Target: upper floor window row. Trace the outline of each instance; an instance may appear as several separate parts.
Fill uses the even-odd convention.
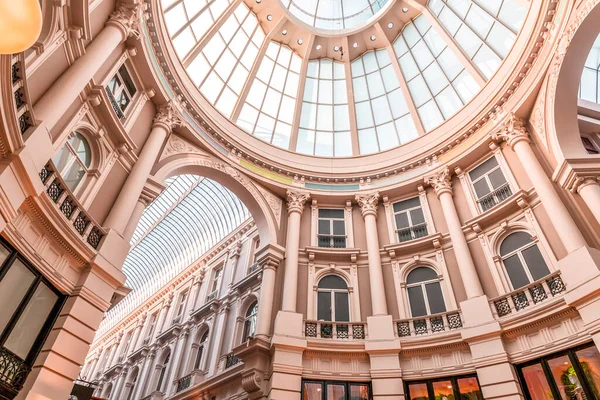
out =
[[[393,204],[394,219],[396,228],[395,231],[398,242],[404,242],[423,237],[428,235],[427,225],[425,219],[422,206],[419,197],[413,198],[398,202]]]
[[[105,89],[115,113],[120,120],[124,120],[126,117],[126,113],[130,106],[137,91],[136,87],[125,65],[122,65],[108,83]]]
[[[341,248],[346,248],[346,242],[345,210],[343,209],[318,209],[318,247]]]
[[[512,191],[508,182],[495,156],[490,158],[469,172],[469,176],[476,198],[477,203],[482,211],[486,211],[505,200],[512,195]]]

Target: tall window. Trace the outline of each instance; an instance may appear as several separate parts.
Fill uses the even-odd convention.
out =
[[[199,346],[194,365],[194,369],[199,369],[201,365],[202,358],[204,353],[208,338],[209,330],[206,330],[203,334],[200,340]]]
[[[581,83],[579,89],[579,98],[595,103],[600,103],[600,34],[596,39],[594,44],[586,60],[581,79]]]
[[[126,339],[122,354],[121,353],[120,360],[124,359],[127,355],[129,348],[130,347],[133,335],[133,332],[131,331],[126,334]]]
[[[583,145],[585,149],[588,154],[600,154],[600,150],[597,145],[591,137],[581,135],[581,140]]]
[[[91,153],[89,145],[86,139],[79,132],[74,132],[64,145],[53,158],[54,166],[65,182],[69,189],[73,192],[76,188],[85,174],[86,174],[91,162]]]
[[[408,274],[406,281],[408,295],[411,313],[412,317],[417,317],[445,312],[446,308],[439,279],[437,274],[433,269],[426,267],[417,267]]]
[[[398,242],[403,242],[426,236],[428,233],[421,204],[419,197],[414,198],[398,202],[393,204],[394,219],[396,226],[396,233]]]
[[[318,209],[318,247],[339,248],[346,248],[345,216],[345,210],[341,209]]]
[[[137,90],[129,73],[125,65],[122,65],[111,79],[105,89],[110,100],[114,111],[120,120],[125,119],[126,111],[129,107]]]
[[[176,314],[174,318],[173,323],[180,323],[182,318],[182,314],[184,313],[186,301],[188,293],[187,289],[179,295],[179,299],[176,311]]]
[[[144,344],[148,344],[152,337],[153,336],[156,324],[157,322],[158,314],[157,312],[153,314],[152,314],[150,318],[150,324],[147,331],[146,337],[144,340]]]
[[[215,269],[213,273],[213,276],[211,284],[211,290],[208,296],[208,300],[211,300],[217,297],[218,293],[219,285],[221,280],[222,272],[223,274],[223,269],[224,268],[220,267],[216,269]]]
[[[130,388],[127,398],[127,400],[132,400],[139,373],[139,370],[136,370],[133,377]]]
[[[341,278],[335,275],[327,275],[320,280],[318,284],[317,299],[317,320],[329,321],[346,322],[350,321],[349,298],[348,287],[345,281]]]
[[[542,278],[550,274],[550,271],[537,245],[532,239],[530,234],[524,231],[520,231],[511,234],[506,237],[501,244],[500,249],[500,255],[513,289],[517,289]]]
[[[492,157],[469,172],[469,176],[479,205],[482,211],[486,211],[505,200],[512,195],[511,189],[504,175],[500,166],[497,161],[496,157]]]
[[[245,342],[255,335],[258,309],[258,302],[255,302],[251,304],[247,311],[245,316],[243,333],[242,342]]]
[[[165,378],[170,359],[170,350],[168,350],[168,352],[162,364],[161,364],[157,383],[156,390],[157,391],[161,392],[162,390],[163,382]]]

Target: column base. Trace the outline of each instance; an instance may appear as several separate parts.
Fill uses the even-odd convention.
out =
[[[298,313],[283,311],[279,311],[276,316],[274,328],[274,334],[272,338],[272,364],[273,372],[269,384],[270,388],[268,398],[274,400],[300,400],[301,396],[301,386],[303,366],[303,355],[304,351],[307,347],[307,342],[303,337],[302,333],[303,327],[303,315]]]
[[[394,330],[392,316],[390,315],[384,315],[380,316],[373,316],[367,317],[368,341],[386,341],[395,340]]]
[[[369,340],[365,344],[365,349],[369,356],[371,372],[371,381],[374,400],[402,400],[405,398],[403,381],[401,375],[399,355],[401,348],[400,341],[393,337],[393,330],[391,333],[392,338],[389,340],[389,334],[391,330],[391,316],[386,316],[368,317]],[[376,335],[379,341],[371,342],[371,332],[379,332],[371,330],[381,328],[382,335]]]

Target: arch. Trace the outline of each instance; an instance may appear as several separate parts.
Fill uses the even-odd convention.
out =
[[[426,265],[418,265],[409,272],[406,277],[406,293],[411,314],[412,317],[418,317],[445,312],[448,310],[444,293],[439,276],[436,270]]]
[[[569,158],[582,157],[591,157],[585,150],[581,142],[579,131],[577,106],[578,102],[578,91],[584,65],[590,50],[600,31],[600,11],[599,0],[584,2],[579,10],[573,10],[570,19],[570,23],[560,39],[555,57],[549,73],[549,80],[546,98],[546,113],[548,124],[547,129],[552,151],[559,162]]]
[[[350,294],[348,282],[338,274],[329,273],[321,276],[317,283],[317,289],[315,294],[316,316],[318,320],[342,322],[348,322],[352,320]]]
[[[331,268],[323,268],[315,273],[314,280],[317,284],[325,277],[329,275],[334,275],[342,279],[345,283],[349,291],[353,289],[352,280],[350,274],[343,270],[339,268],[329,269]]]
[[[408,275],[414,270],[420,267],[427,267],[431,269],[436,272],[438,276],[444,276],[443,272],[442,272],[440,267],[434,262],[428,259],[422,258],[417,259],[419,260],[414,260],[402,266],[400,270],[400,280],[404,285],[407,281]]]
[[[245,310],[243,316],[244,319],[242,335],[242,343],[245,342],[254,336],[256,331],[257,318],[258,314],[258,301],[253,301]]]
[[[500,248],[501,244],[506,237],[513,233],[517,231],[524,231],[528,232],[531,236],[537,239],[537,234],[533,228],[529,225],[523,222],[519,221],[514,221],[507,224],[501,225],[500,229],[490,238],[490,249],[492,249],[494,255],[500,255]]]
[[[537,242],[527,231],[518,230],[511,233],[504,238],[500,244],[498,253],[502,261],[505,272],[509,279],[513,290],[521,288],[550,274],[549,266],[541,252]]]
[[[105,164],[107,160],[106,153],[106,149],[99,145],[98,140],[98,129],[92,125],[84,121],[79,121],[70,131],[65,142],[72,133],[76,132],[83,136],[87,141],[91,154],[91,160],[89,168],[90,170],[97,169],[101,169]],[[64,146],[64,141],[60,146]]]
[[[154,174],[159,181],[163,181],[169,177],[182,174],[192,174],[202,176],[214,180],[233,192],[247,208],[255,222],[262,247],[272,244],[278,244],[279,240],[278,233],[278,221],[273,209],[281,206],[279,199],[266,199],[262,191],[258,189],[251,180],[230,165],[221,162],[213,158],[204,155],[191,153],[178,153],[160,161]]]

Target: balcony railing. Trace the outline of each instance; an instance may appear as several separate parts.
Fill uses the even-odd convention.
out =
[[[406,337],[432,334],[449,331],[462,328],[463,324],[462,317],[460,311],[450,311],[448,312],[401,320],[395,322],[398,337]]]
[[[108,87],[106,87],[105,90],[107,94],[107,96],[116,115],[119,119],[120,120],[124,120],[125,116],[119,105],[114,97],[113,93],[112,93]]]
[[[532,305],[540,303],[565,291],[566,287],[560,276],[560,272],[558,271],[519,289],[507,294],[491,300],[490,303],[493,305],[492,309],[495,310],[496,315],[500,318],[519,311]]]
[[[318,234],[318,247],[327,248],[346,248],[346,243],[347,235],[326,235]]]
[[[177,380],[177,392],[180,392],[190,387],[191,385],[192,379],[192,375],[194,374],[189,374]]]
[[[55,168],[53,162],[49,161],[39,174],[41,180],[46,188],[46,192],[50,199],[54,202],[65,217],[72,225],[79,235],[90,245],[96,250],[106,233],[103,230],[84,209],[70,191],[60,175],[55,172]]]
[[[12,393],[15,396],[21,389],[30,370],[30,367],[23,361],[6,349],[0,347],[0,395],[4,392]]]
[[[361,322],[342,322],[316,321],[306,320],[304,323],[304,336],[307,337],[327,339],[337,339],[364,340],[366,337],[366,324]]]
[[[17,54],[12,56],[11,64],[12,74],[12,87],[18,121],[20,133],[23,134],[27,131],[27,129],[33,125],[32,110],[28,97],[25,81],[25,73],[24,58],[22,54]]]
[[[259,269],[260,268],[260,264],[256,262],[249,266],[248,270],[248,274],[250,274]]]
[[[428,234],[426,222],[421,224],[415,225],[406,228],[398,229],[396,231],[398,242],[404,242],[427,236]]]
[[[512,192],[508,183],[506,183],[489,193],[483,197],[478,199],[477,201],[483,211],[487,211],[489,209],[502,202],[511,196]]]
[[[227,369],[236,365],[242,362],[242,360],[233,353],[231,353],[226,356],[225,367],[225,369]]]

